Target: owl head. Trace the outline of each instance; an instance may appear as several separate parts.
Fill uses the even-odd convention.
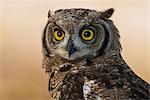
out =
[[[109,19],[113,13],[115,9],[109,9],[102,12],[94,10],[86,9],[77,9],[71,8],[73,9],[61,9],[57,10],[52,14],[49,10],[48,17],[48,21],[45,27],[42,39],[43,45],[43,49],[46,56],[58,55],[59,56],[65,59],[69,60],[73,60],[85,58],[89,58],[99,56],[106,53],[107,52],[114,51],[119,52],[121,47],[119,41],[119,36],[117,28],[114,26],[113,22]]]

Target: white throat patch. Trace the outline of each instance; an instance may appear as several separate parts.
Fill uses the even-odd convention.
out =
[[[95,99],[96,100],[103,100],[98,96],[90,93],[93,91],[91,90],[92,86],[93,83],[94,85],[95,80],[91,80],[89,81],[84,83],[83,87],[83,91],[84,99],[86,100],[90,100],[88,97],[88,96],[93,95],[94,95]]]

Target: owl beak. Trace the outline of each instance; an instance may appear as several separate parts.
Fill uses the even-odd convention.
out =
[[[67,48],[69,53],[69,57],[75,52],[78,50],[76,49],[73,42],[71,38],[70,38],[68,42]]]

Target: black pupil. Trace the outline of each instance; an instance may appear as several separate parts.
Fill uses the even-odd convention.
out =
[[[60,36],[61,38],[62,34],[59,30],[57,34],[59,38]]]
[[[88,31],[87,30],[84,34],[85,37],[90,37],[90,32]]]

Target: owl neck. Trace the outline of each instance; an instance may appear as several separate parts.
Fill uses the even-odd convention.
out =
[[[87,65],[85,73],[86,73],[86,75],[90,80],[103,77],[103,78],[110,79],[108,78],[113,78],[113,75],[117,75],[117,76],[119,75],[125,77],[124,75],[129,73],[132,72],[131,70],[125,62],[120,53],[121,52],[117,52],[113,51],[114,52],[108,52],[100,56],[96,57],[91,60],[91,62],[89,66]],[[92,74],[93,73],[95,74]]]

